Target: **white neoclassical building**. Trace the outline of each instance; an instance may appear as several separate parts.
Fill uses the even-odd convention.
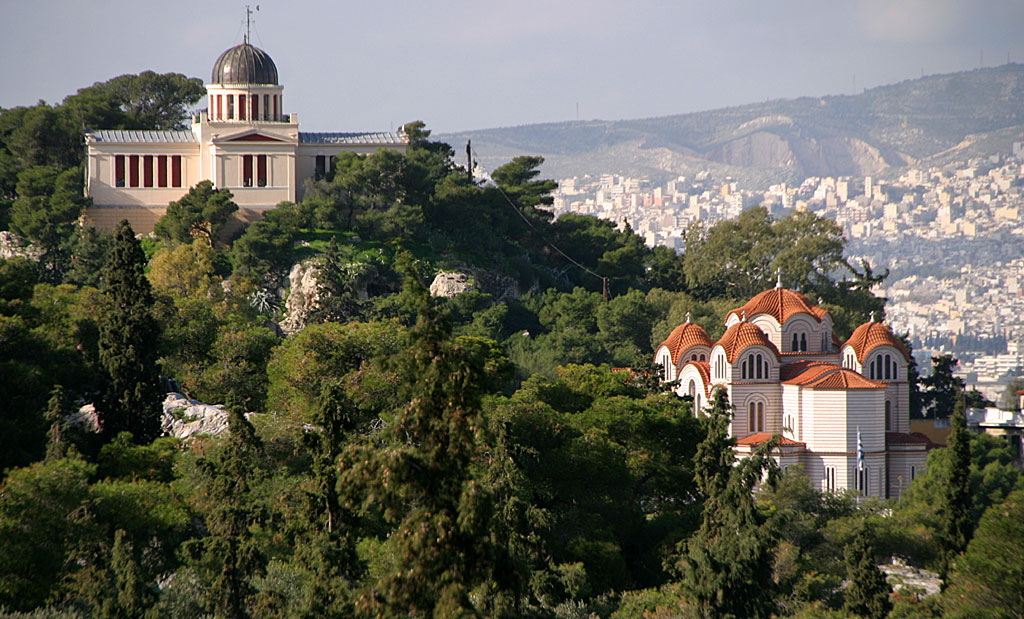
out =
[[[272,58],[262,50],[246,42],[224,51],[215,62],[207,89],[207,108],[194,116],[190,129],[174,131],[86,130],[87,160],[86,193],[94,202],[86,214],[98,228],[113,229],[121,219],[127,218],[138,233],[149,233],[170,202],[180,199],[193,185],[208,179],[215,187],[230,189],[239,208],[236,218],[242,223],[253,221],[282,201],[300,201],[305,180],[324,176],[331,167],[331,159],[343,152],[372,153],[381,148],[405,151],[408,142],[403,134],[387,132],[312,133],[300,131],[297,113],[285,113],[284,89]]]
[[[909,408],[908,351],[885,324],[872,320],[859,326],[844,344],[834,335],[832,315],[799,293],[777,285],[726,314],[726,333],[715,343],[700,326],[689,321],[677,326],[656,351],[655,362],[662,365],[664,381],[678,381],[677,394],[692,397],[696,411],[708,408],[713,390],[723,387],[735,410],[730,429],[740,455],[746,455],[774,434],[782,435],[776,458],[782,467],[801,463],[814,485],[824,491],[854,490],[866,496],[896,497],[924,469],[928,451],[936,445],[923,435],[910,432]]]

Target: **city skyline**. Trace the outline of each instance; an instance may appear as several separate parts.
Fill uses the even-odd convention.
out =
[[[513,5],[489,6],[459,1],[440,8],[391,2],[352,7],[313,1],[292,6],[263,1],[254,17],[252,42],[269,53],[279,67],[287,111],[297,113],[305,129],[387,130],[419,118],[438,133],[576,119],[620,119],[670,115],[780,98],[849,94],[926,74],[943,73],[1024,61],[1024,43],[1017,35],[1024,23],[1024,5],[1010,1],[917,0],[895,3],[871,0],[827,6],[795,0],[737,8],[728,5],[596,2],[583,11],[566,2],[544,4],[530,0]],[[188,2],[145,6],[119,1],[90,5],[60,1],[44,3],[8,3],[0,30],[0,51],[7,60],[0,68],[0,107],[31,105],[41,99],[54,104],[81,88],[124,74],[145,71],[178,72],[207,81],[213,61],[225,49],[241,42],[245,29],[244,4]]]

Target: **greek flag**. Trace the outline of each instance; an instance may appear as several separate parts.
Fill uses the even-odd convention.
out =
[[[859,472],[864,470],[864,450],[862,438],[861,433],[858,426],[857,435],[857,469]]]

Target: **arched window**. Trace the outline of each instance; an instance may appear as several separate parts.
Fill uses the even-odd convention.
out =
[[[695,381],[691,379],[688,386],[688,395],[692,398],[696,399],[696,390]]]
[[[701,361],[705,361],[706,359],[706,355],[702,353],[701,353],[699,357],[700,362]]]
[[[890,400],[886,400],[885,405],[885,425],[886,431],[893,431],[892,422],[892,403]]]
[[[757,378],[760,379],[764,378],[763,372],[763,368],[764,364],[762,354],[757,354],[755,358],[756,360],[755,362],[757,366],[756,370],[757,372]]]
[[[764,432],[764,403],[759,401],[757,402],[751,402],[748,407],[748,427],[749,433]]]
[[[662,358],[662,362],[664,380],[668,381],[672,379],[671,373],[672,369],[670,360],[670,356],[667,354],[663,354]]]
[[[806,352],[807,350],[807,342],[806,333],[801,333],[800,340],[800,351],[802,352]]]
[[[891,364],[892,366],[892,374],[893,380],[899,380],[898,367],[898,366],[895,360],[893,360]]]
[[[741,380],[747,380],[748,376],[748,359],[744,359],[741,364]]]
[[[794,333],[792,337],[791,350],[793,352],[798,352],[799,348],[798,334]]]
[[[885,380],[892,380],[892,371],[891,356],[887,354],[884,357],[883,365],[884,363]]]

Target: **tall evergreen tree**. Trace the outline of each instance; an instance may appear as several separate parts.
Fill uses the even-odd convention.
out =
[[[955,403],[951,420],[952,431],[947,441],[947,448],[951,453],[949,477],[943,487],[943,499],[940,508],[942,523],[941,539],[943,556],[942,557],[940,575],[945,584],[953,560],[966,549],[972,533],[972,514],[973,504],[970,486],[970,438],[967,432],[965,412],[966,404],[963,394]]]
[[[847,547],[845,557],[846,561],[848,586],[845,591],[844,609],[859,616],[874,619],[884,619],[892,609],[890,598],[892,591],[884,576],[875,563],[874,550],[871,543],[870,532],[866,525],[862,525],[858,530],[851,544]]]
[[[152,313],[153,300],[149,282],[144,273],[146,260],[140,244],[127,220],[123,220],[120,225],[104,271],[104,292],[109,308],[107,320],[101,325],[99,342],[100,360],[107,377],[106,392],[99,413],[103,431],[109,438],[122,431],[130,431],[137,443],[148,443],[158,435],[160,399],[159,376],[156,363],[159,326]]]
[[[209,480],[207,490],[212,507],[206,517],[207,537],[184,544],[185,552],[205,583],[207,609],[216,616],[234,619],[250,616],[251,598],[254,592],[253,579],[265,571],[266,561],[249,527],[258,520],[252,504],[251,488],[261,474],[262,443],[253,427],[238,409],[232,409],[229,418],[229,435],[220,451],[210,458],[201,460],[199,465]]]
[[[56,385],[51,392],[51,396],[45,415],[45,420],[51,424],[47,436],[47,443],[45,461],[51,461],[61,459],[67,455],[69,443],[66,433],[65,418],[71,411],[71,406],[67,392],[61,385]]]
[[[749,457],[734,464],[734,439],[728,436],[728,426],[733,410],[723,389],[715,392],[711,411],[702,420],[707,435],[698,448],[695,466],[695,479],[704,499],[701,524],[696,534],[680,545],[681,556],[675,568],[682,578],[682,589],[702,617],[770,617],[774,609],[773,565],[777,540],[773,531],[765,525],[765,518],[757,511],[752,492],[767,470],[769,481],[774,478],[777,468],[769,453],[778,446],[774,439],[763,444]]]
[[[418,321],[411,334],[411,345],[396,356],[396,369],[401,379],[405,407],[397,411],[382,436],[384,444],[359,443],[346,450],[342,485],[358,494],[367,508],[381,511],[386,522],[394,526],[387,543],[394,563],[361,598],[360,605],[372,613],[388,616],[460,616],[477,612],[470,592],[497,589],[506,572],[514,569],[506,554],[491,534],[491,500],[470,470],[481,449],[480,399],[486,380],[486,368],[464,347],[448,341],[447,327],[431,308],[425,288],[411,284],[420,310]]]
[[[115,539],[111,554],[111,564],[114,574],[117,591],[117,605],[120,611],[119,616],[133,619],[143,616],[144,611],[148,604],[148,591],[141,576],[139,566],[134,557],[132,545],[126,538],[126,532],[122,529],[118,529],[115,533]]]

